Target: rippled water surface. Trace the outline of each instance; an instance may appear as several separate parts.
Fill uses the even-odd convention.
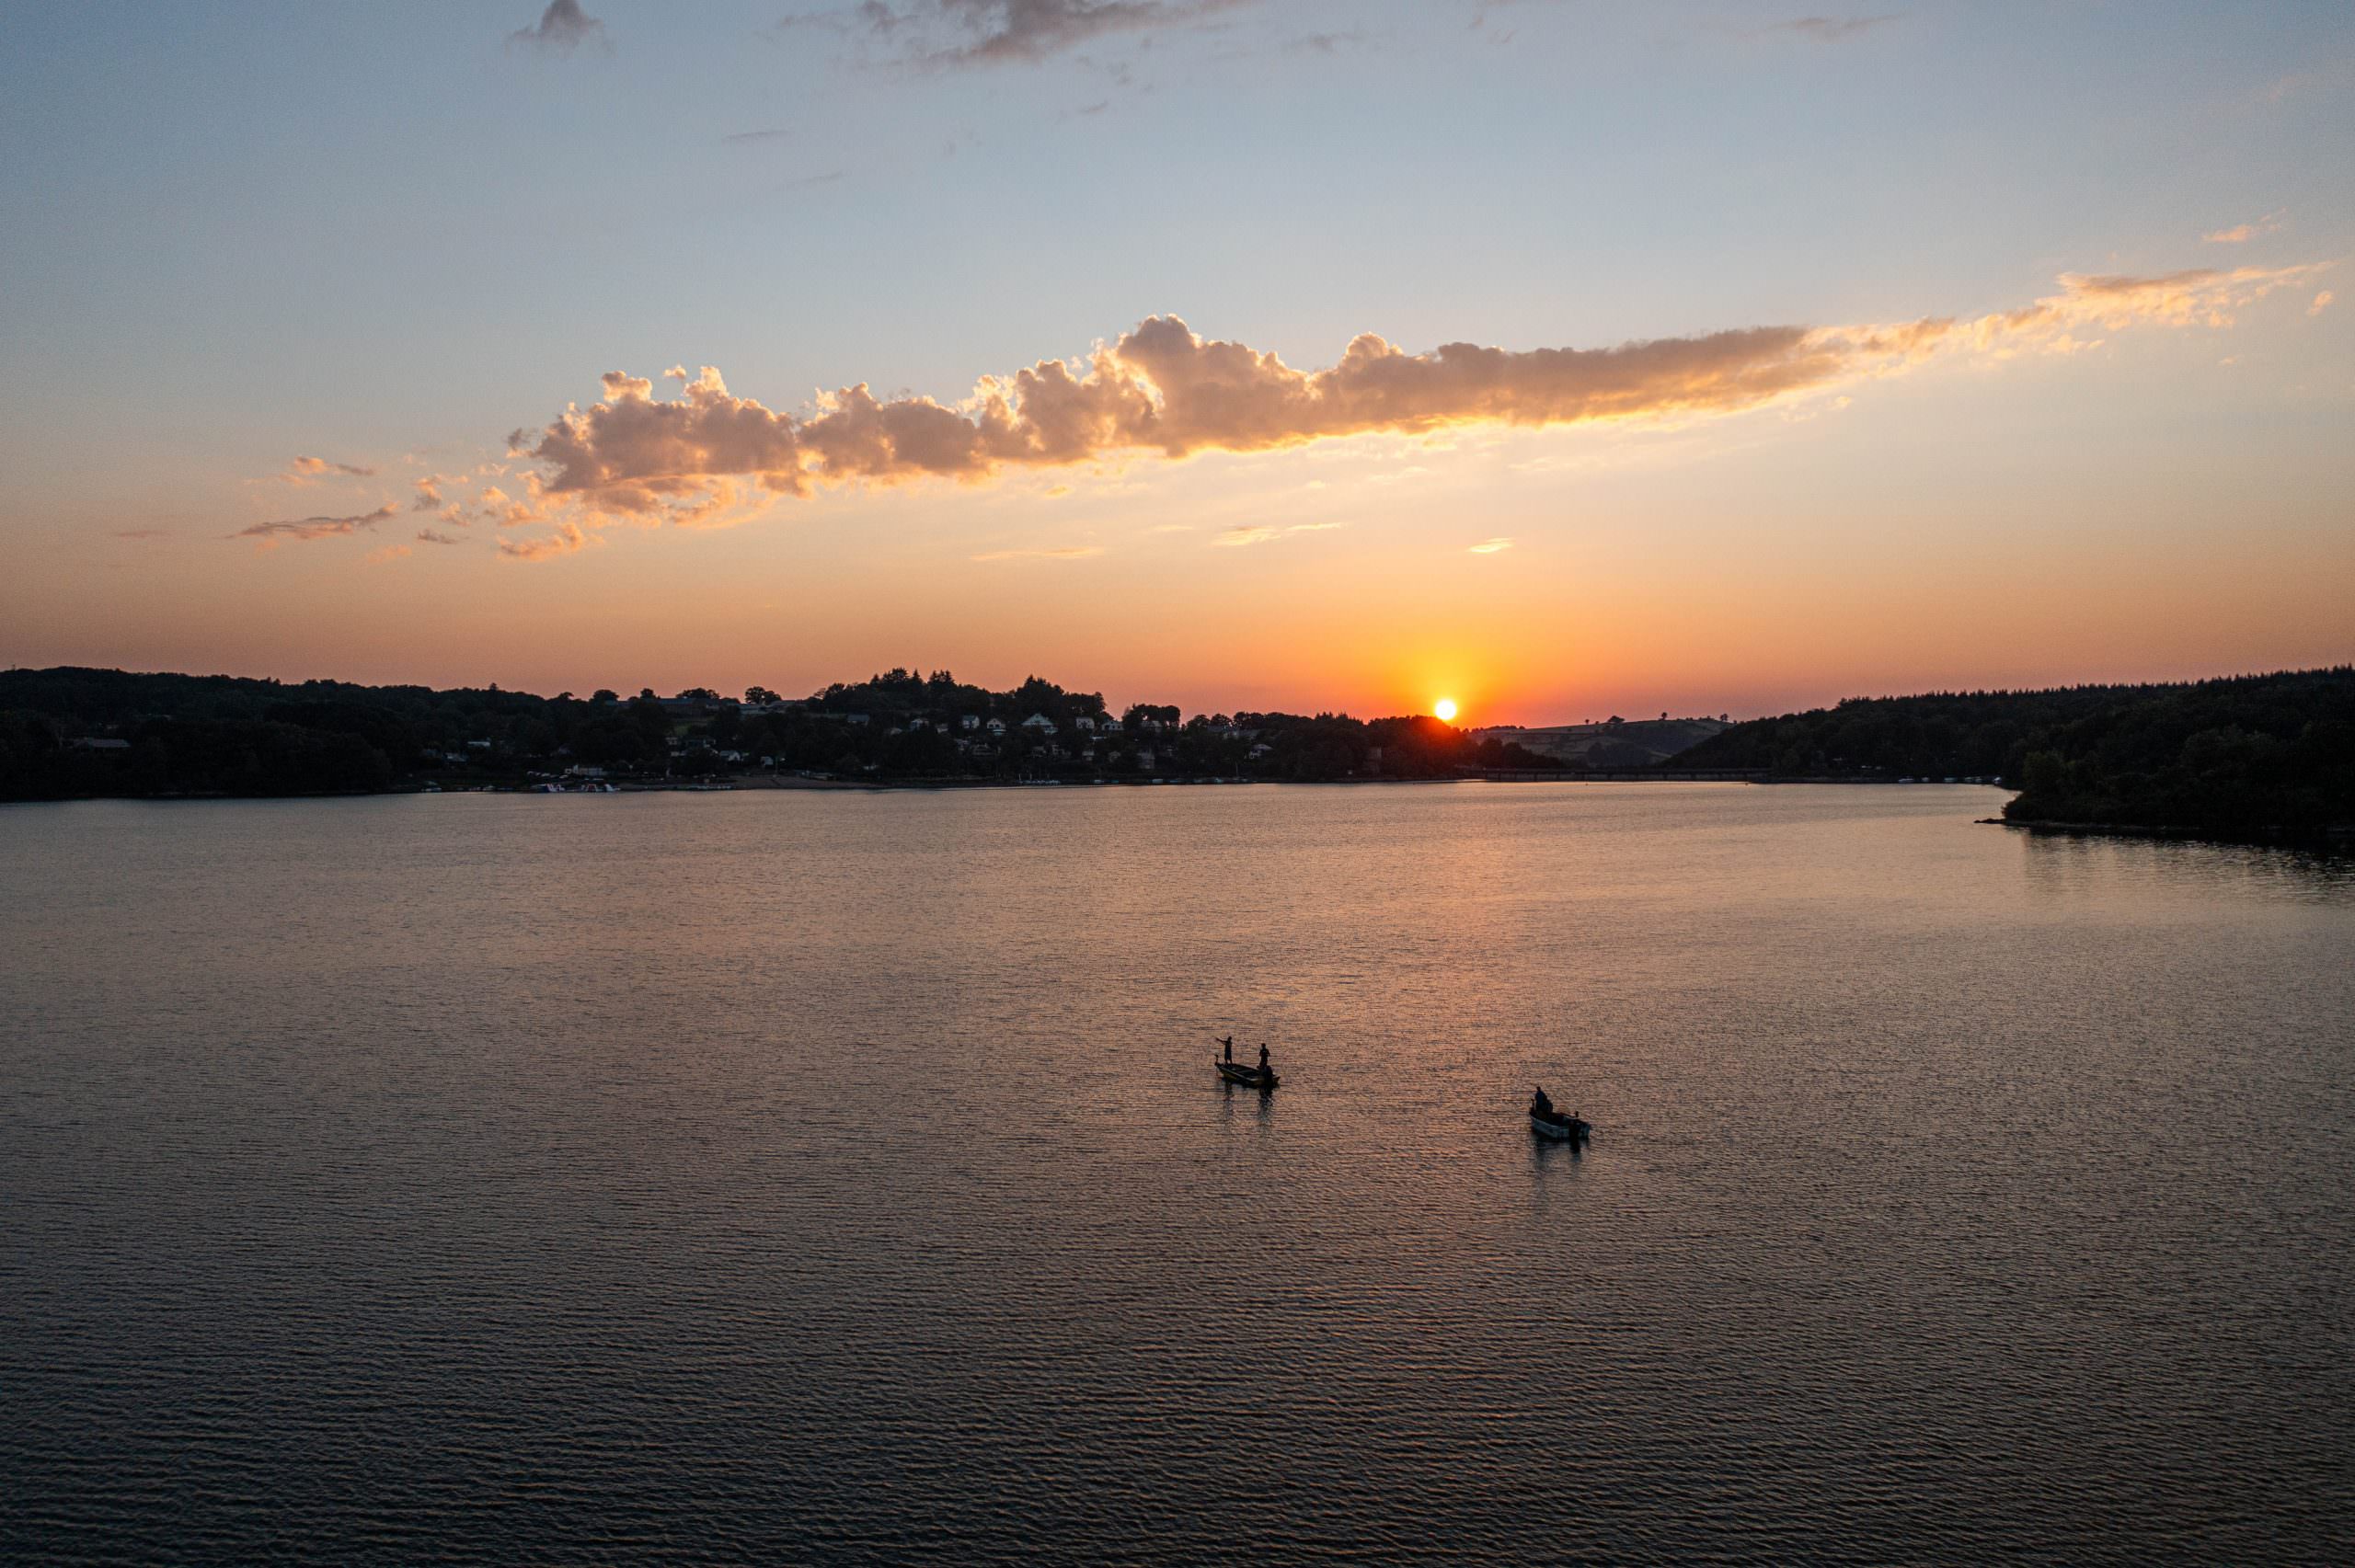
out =
[[[2265,851],[2028,838],[1971,822],[2000,797],[1968,788],[1465,786],[370,799],[0,809],[0,1542],[25,1559],[653,1561],[2348,1561],[2355,1542],[2355,882],[2343,867]],[[1214,1082],[1212,1032],[1270,1042],[1286,1084],[1267,1099]],[[1598,1127],[1585,1156],[1533,1141],[1520,1106],[1537,1082]]]

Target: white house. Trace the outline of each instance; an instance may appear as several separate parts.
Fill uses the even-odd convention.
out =
[[[1082,714],[1074,717],[1074,724],[1078,730],[1093,732],[1097,728],[1097,720],[1092,715]]]
[[[1051,736],[1057,733],[1057,727],[1053,722],[1041,713],[1036,713],[1022,721],[1021,727],[1041,736]]]
[[[1101,729],[1108,734],[1117,734],[1121,732],[1123,727],[1120,718],[1107,715],[1101,724]]]
[[[987,720],[986,727],[991,736],[1001,737],[1006,732],[1006,726],[1001,718],[992,717]]]
[[[981,726],[982,720],[980,715],[972,714],[960,715],[959,723],[962,729],[969,732],[977,730]]]

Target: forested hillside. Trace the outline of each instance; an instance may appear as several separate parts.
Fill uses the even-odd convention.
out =
[[[1697,767],[1764,768],[1782,777],[1993,777],[2022,792],[2005,808],[2012,819],[2221,830],[2314,830],[2355,823],[2355,667],[2336,668],[2177,684],[2078,687],[2048,691],[1959,692],[1850,700],[1834,707],[1747,722],[1681,753],[1676,761]]]
[[[0,672],[0,800],[119,795],[329,794],[422,786],[481,787],[588,774],[628,784],[789,772],[865,782],[1225,776],[1279,780],[1447,777],[1466,767],[1550,768],[1559,765],[1499,739],[1480,740],[1433,718],[1251,714],[1181,715],[1177,706],[1138,703],[1115,713],[1099,693],[1072,691],[1036,677],[1001,692],[959,681],[948,672],[892,671],[792,700],[756,686],[738,699],[700,688],[661,698],[649,689],[626,700],[613,691],[546,698],[494,688],[443,690],[67,669]]]

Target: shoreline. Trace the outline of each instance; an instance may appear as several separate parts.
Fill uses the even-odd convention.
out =
[[[1979,819],[1980,825],[1994,825],[2037,836],[2130,838],[2159,841],[2198,842],[2315,850],[2340,853],[2355,852],[2355,824],[2307,829],[2273,825],[2226,828],[2079,822],[1996,817]]]

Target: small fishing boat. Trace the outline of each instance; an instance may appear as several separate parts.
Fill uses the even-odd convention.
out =
[[[1214,1065],[1223,1080],[1230,1083],[1246,1087],[1272,1090],[1280,1084],[1280,1077],[1270,1069],[1263,1073],[1259,1069],[1214,1058]]]
[[[1571,1141],[1575,1144],[1588,1142],[1592,1126],[1571,1115],[1557,1111],[1545,1116],[1532,1110],[1530,1119],[1533,1131],[1538,1136],[1553,1139]]]

